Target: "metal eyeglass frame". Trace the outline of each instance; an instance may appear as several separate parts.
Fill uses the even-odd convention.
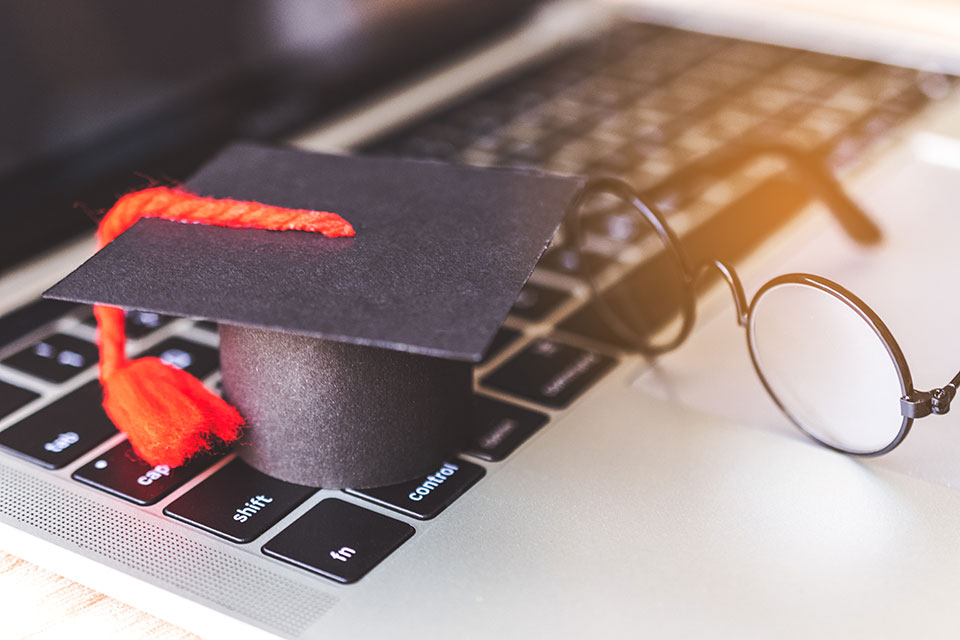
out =
[[[805,434],[820,445],[845,454],[863,457],[883,455],[897,447],[909,433],[914,420],[933,414],[946,414],[960,384],[960,372],[946,386],[928,391],[919,391],[914,388],[909,367],[899,345],[885,324],[867,304],[844,287],[826,278],[806,273],[792,273],[779,276],[765,283],[748,303],[739,275],[733,268],[719,259],[707,260],[693,267],[674,232],[657,209],[643,200],[627,182],[616,178],[594,178],[589,181],[572,209],[579,213],[583,201],[600,194],[612,195],[629,203],[637,214],[654,230],[670,260],[682,276],[684,289],[680,302],[682,321],[677,337],[663,345],[652,345],[644,335],[634,330],[601,295],[592,277],[585,276],[597,309],[610,329],[645,356],[651,357],[673,350],[686,340],[693,328],[696,316],[696,286],[705,275],[713,271],[719,272],[730,288],[734,300],[738,325],[746,329],[748,348],[755,371],[771,397],[784,414]],[[788,411],[772,389],[759,366],[751,331],[751,321],[758,302],[768,290],[784,284],[795,284],[812,287],[835,297],[851,308],[870,326],[887,350],[898,375],[901,389],[900,408],[902,420],[899,432],[892,442],[880,450],[867,452],[847,450],[819,439],[811,433]],[[732,161],[738,165],[760,155],[776,155],[786,160],[790,168],[806,178],[816,194],[827,203],[838,222],[855,241],[865,244],[876,244],[881,238],[880,229],[846,194],[830,172],[793,149],[776,145],[743,149]],[[578,250],[583,246],[579,214],[569,217],[565,228]]]

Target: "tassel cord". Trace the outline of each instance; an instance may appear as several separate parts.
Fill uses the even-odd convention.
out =
[[[173,369],[156,358],[143,358],[132,361],[126,359],[124,313],[122,309],[98,304],[93,307],[98,326],[98,344],[100,359],[100,380],[104,390],[104,409],[119,430],[125,432],[136,453],[148,463],[178,466],[195,454],[212,446],[215,441],[227,443],[237,439],[244,421],[236,409],[211,392],[186,371]],[[178,222],[239,228],[281,231],[296,230],[320,233],[328,237],[347,237],[355,234],[352,225],[335,213],[276,207],[253,202],[202,197],[177,189],[158,187],[129,194],[119,199],[101,221],[97,235],[99,248],[104,247],[142,218],[159,218]]]

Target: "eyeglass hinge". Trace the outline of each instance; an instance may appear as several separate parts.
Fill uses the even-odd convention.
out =
[[[909,396],[901,398],[901,414],[905,417],[914,419],[926,417],[931,414],[943,415],[949,412],[950,405],[956,393],[956,388],[952,384],[929,391],[915,391]]]

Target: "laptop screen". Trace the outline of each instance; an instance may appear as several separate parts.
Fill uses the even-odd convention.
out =
[[[4,87],[0,113],[0,269],[92,227],[98,212],[122,193],[157,181],[181,181],[221,145],[235,138],[273,139],[391,82],[446,53],[512,22],[534,2],[447,0],[256,0],[239,5],[231,0],[169,0],[165,2],[94,0],[54,4],[0,0],[0,81]]]

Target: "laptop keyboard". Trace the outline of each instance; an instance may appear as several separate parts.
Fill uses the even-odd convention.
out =
[[[67,382],[86,368],[96,363],[98,359],[97,347],[89,342],[64,334],[54,334],[18,352],[2,361],[4,365],[24,372],[44,380],[55,383]]]
[[[710,254],[737,261],[805,205],[811,194],[772,157],[734,167],[724,166],[724,154],[736,145],[776,142],[793,146],[840,171],[923,106],[953,90],[954,79],[873,63],[632,23],[423,120],[369,146],[363,151],[490,166],[536,167],[559,172],[619,176],[632,184],[667,214],[694,258]],[[268,557],[342,583],[358,580],[416,532],[409,522],[435,518],[551,420],[550,415],[571,405],[616,365],[626,347],[602,324],[586,297],[582,275],[611,276],[628,285],[653,277],[641,259],[624,260],[641,249],[644,233],[630,214],[615,204],[601,204],[586,212],[587,250],[582,256],[559,237],[548,250],[478,369],[473,438],[460,457],[444,462],[429,476],[396,486],[339,493],[344,499],[326,496],[297,517],[286,518],[318,491],[270,478],[229,455],[203,457],[178,470],[141,462],[102,412],[95,368],[94,324],[88,308],[49,302],[35,303],[0,320],[0,449],[66,477],[83,490],[100,491],[236,545],[249,545]],[[126,318],[131,353],[156,356],[218,386],[215,325],[133,311]]]

